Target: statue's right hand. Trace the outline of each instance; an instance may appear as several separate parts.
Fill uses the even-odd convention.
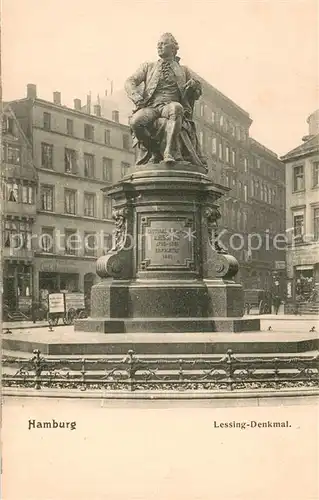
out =
[[[135,93],[137,94],[133,94],[132,99],[134,103],[136,106],[140,106],[141,105],[143,101],[143,97],[139,94]]]

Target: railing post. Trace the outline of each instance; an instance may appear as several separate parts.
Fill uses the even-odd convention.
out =
[[[277,390],[280,381],[279,378],[279,365],[278,367],[280,360],[277,358],[275,358],[274,361],[274,379],[275,387]]]
[[[125,360],[128,364],[128,370],[127,368],[129,384],[128,385],[130,391],[132,392],[136,389],[135,388],[134,384],[135,380],[136,365],[135,354],[133,350],[128,350],[128,355]]]
[[[230,349],[228,349],[226,355],[226,364],[227,370],[226,368],[228,378],[227,383],[229,390],[231,391],[233,390],[234,374],[234,366],[233,364],[234,360],[233,355],[233,351]]]
[[[82,382],[81,391],[85,391],[86,389],[86,383],[85,385],[86,377],[86,359],[84,358],[82,358],[81,373],[81,380]]]
[[[34,365],[35,377],[35,389],[37,390],[41,390],[41,379],[42,367],[43,367],[41,354],[40,350],[36,349],[32,351],[35,356],[31,359]]]
[[[184,380],[183,362],[183,360],[181,359],[179,359],[179,364],[178,377],[180,382]],[[181,382],[178,386],[178,388],[182,390],[183,388]]]

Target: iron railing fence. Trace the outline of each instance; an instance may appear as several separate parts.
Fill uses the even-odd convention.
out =
[[[319,377],[319,353],[313,356],[289,356],[271,357],[235,356],[231,350],[219,358],[194,356],[185,358],[170,356],[157,357],[145,356],[138,356],[131,349],[123,359],[105,358],[46,358],[37,350],[33,350],[34,356],[28,360],[5,356],[2,361],[3,372],[2,379],[3,387],[33,388],[37,390],[44,388],[75,389],[84,390],[102,389],[106,391],[137,391],[141,390],[174,391],[207,390],[211,391],[253,389],[266,389],[275,390],[289,388],[318,387]],[[6,373],[6,367],[11,367],[11,373]]]

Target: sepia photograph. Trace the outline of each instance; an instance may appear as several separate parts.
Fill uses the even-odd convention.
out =
[[[11,500],[319,500],[319,117],[318,0],[1,0],[1,233],[1,499]]]

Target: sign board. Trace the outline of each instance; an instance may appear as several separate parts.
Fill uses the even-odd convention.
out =
[[[19,296],[18,299],[18,306],[19,310],[24,311],[28,311],[32,305],[32,297],[23,297]]]
[[[49,314],[50,313],[64,313],[65,310],[64,295],[63,293],[52,293],[48,295]]]
[[[284,270],[286,267],[285,261],[275,261],[275,269],[278,270]]]
[[[189,268],[190,262],[194,261],[193,252],[193,238],[192,227],[190,227],[187,220],[153,220],[148,220],[148,225],[144,226],[143,257],[143,262],[146,268],[162,268],[168,267]]]
[[[291,298],[292,296],[292,284],[291,282],[287,282],[287,298]]]
[[[66,293],[65,296],[65,306],[67,311],[72,308],[73,309],[77,310],[78,309],[85,309],[84,293]]]

